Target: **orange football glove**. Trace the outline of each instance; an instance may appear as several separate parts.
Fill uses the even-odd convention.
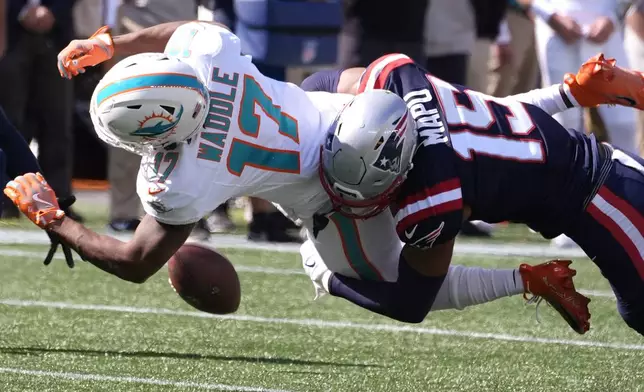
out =
[[[61,76],[70,79],[80,73],[84,73],[85,67],[97,65],[112,58],[114,54],[114,46],[113,41],[106,25],[98,29],[90,38],[83,40],[72,40],[69,45],[58,54],[58,68]]]
[[[4,193],[20,210],[24,215],[41,228],[46,229],[53,222],[60,219],[65,215],[59,206],[56,195],[40,173],[28,173],[24,175],[16,177],[14,180],[9,182],[4,189]]]
[[[563,82],[568,85],[571,93],[579,104],[584,107],[594,107],[601,104],[620,105],[644,110],[644,76],[642,72],[617,66],[615,59],[607,59],[601,53],[587,60],[581,67],[576,75],[566,74]]]

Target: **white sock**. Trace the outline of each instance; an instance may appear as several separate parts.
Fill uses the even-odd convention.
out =
[[[580,106],[578,102],[577,102],[568,85],[564,83],[563,86],[564,93],[565,93],[567,98],[568,98],[575,108]]]
[[[500,298],[524,293],[523,283],[518,269],[488,269],[477,267],[467,267],[459,265],[452,265],[431,309],[432,311],[450,309],[463,309],[468,306],[489,302]]]

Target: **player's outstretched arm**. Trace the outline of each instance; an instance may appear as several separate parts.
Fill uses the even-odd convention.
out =
[[[122,279],[136,283],[142,283],[157,272],[183,244],[188,237],[194,225],[168,225],[159,222],[151,216],[146,215],[136,230],[132,239],[126,243],[109,236],[99,234],[68,218],[64,217],[51,225],[48,229],[57,234],[75,250],[80,254],[82,258],[99,268]]]
[[[58,68],[62,77],[70,78],[84,72],[84,68],[97,65],[110,59],[117,53],[121,56],[127,56],[140,53],[153,52],[159,53],[164,51],[165,47],[173,33],[181,26],[192,21],[174,21],[153,26],[137,31],[113,37],[109,32],[107,26],[102,27],[87,39],[71,41],[58,55]],[[213,22],[200,22],[214,24],[229,30],[226,26]]]
[[[55,193],[40,174],[28,173],[11,180],[3,191],[21,211],[27,217],[38,226],[54,234],[80,254],[82,258],[103,270],[129,282],[142,283],[159,270],[187,239],[194,224],[173,226],[160,223],[150,216],[146,216],[136,230],[133,239],[127,242],[123,242],[114,238],[96,233],[79,223],[67,218],[58,203]]]
[[[369,281],[352,278],[337,274],[332,274],[328,282],[328,290],[330,294],[347,299],[351,302],[366,309],[403,322],[414,323],[422,322],[430,310],[447,274],[453,253],[454,240],[452,240],[428,249],[420,249],[407,245],[402,250],[399,263],[399,276],[396,282]]]

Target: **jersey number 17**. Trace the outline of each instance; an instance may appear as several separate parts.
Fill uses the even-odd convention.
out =
[[[254,139],[258,139],[261,126],[261,117],[255,111],[256,107],[260,108],[270,120],[277,124],[279,134],[290,139],[299,144],[298,124],[296,119],[282,111],[281,107],[274,104],[271,98],[266,94],[258,83],[252,76],[244,75],[243,90],[238,120],[239,127],[242,133]],[[272,149],[256,143],[238,138],[233,138],[228,157],[227,165],[229,172],[239,177],[247,166],[268,171],[296,174],[300,174],[300,151],[290,150]]]

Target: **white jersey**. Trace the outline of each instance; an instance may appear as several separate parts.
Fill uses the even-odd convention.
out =
[[[239,39],[225,28],[206,23],[192,22],[179,27],[168,42],[164,53],[179,57],[195,69],[199,78],[206,83],[210,93],[208,112],[203,129],[188,143],[182,143],[173,150],[160,152],[143,158],[137,182],[137,190],[146,212],[161,222],[178,225],[195,222],[230,198],[241,196],[256,196],[304,212],[314,206],[323,205],[327,197],[322,189],[310,185],[318,181],[319,148],[339,109],[337,102],[347,102],[350,97],[330,99],[331,94],[319,93],[309,95],[294,84],[281,82],[263,76],[251,62],[250,57],[241,54]]]

